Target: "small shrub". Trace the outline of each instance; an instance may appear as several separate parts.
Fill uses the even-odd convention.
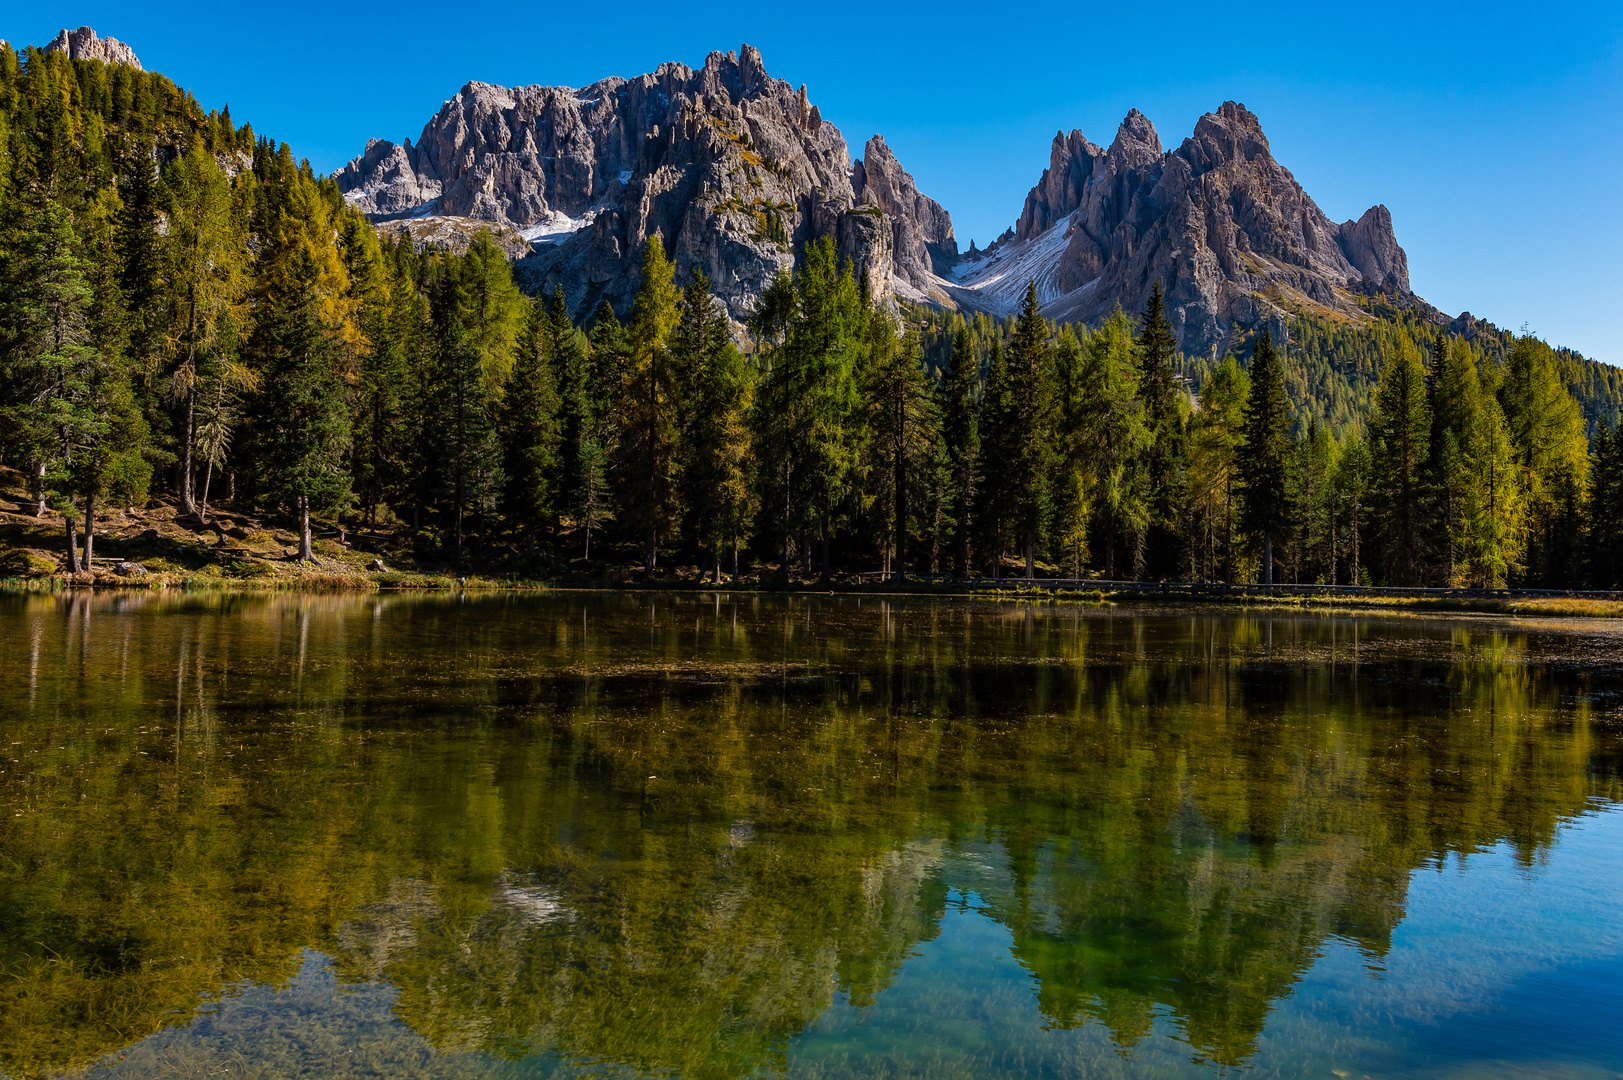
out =
[[[256,531],[246,535],[245,539],[247,543],[258,545],[269,543],[272,539],[272,535],[268,532],[264,531]]]

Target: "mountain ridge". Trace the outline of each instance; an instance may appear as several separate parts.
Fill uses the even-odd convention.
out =
[[[988,248],[959,253],[949,212],[923,193],[879,134],[867,140],[859,159],[806,93],[768,75],[759,51],[746,44],[736,52],[712,53],[697,70],[673,61],[637,78],[610,77],[581,88],[468,83],[426,123],[416,142],[375,140],[333,176],[348,200],[379,222],[465,218],[515,230],[533,245],[516,269],[527,289],[563,288],[577,315],[606,300],[623,312],[635,287],[637,251],[650,235],[660,235],[681,272],[703,268],[736,322],[744,322],[774,276],[791,268],[806,241],[829,235],[844,258],[867,271],[876,296],[1007,316],[1035,279],[1049,317],[1098,324],[1114,310],[1140,311],[1155,280],[1166,292],[1172,326],[1185,352],[1204,355],[1226,347],[1234,333],[1307,311],[1359,322],[1366,317],[1357,295],[1378,293],[1448,322],[1411,292],[1406,257],[1384,204],[1347,223],[1331,221],[1273,154],[1256,115],[1232,100],[1200,118],[1191,136],[1169,151],[1144,113],[1130,109],[1108,147],[1095,146],[1080,130],[1055,134],[1048,167],[1027,195],[1014,226]]]

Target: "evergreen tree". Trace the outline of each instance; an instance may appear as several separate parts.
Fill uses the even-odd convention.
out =
[[[1153,576],[1162,577],[1176,573],[1177,554],[1182,545],[1184,474],[1187,467],[1185,400],[1178,386],[1174,367],[1177,357],[1177,341],[1167,321],[1162,290],[1158,281],[1153,284],[1138,339],[1139,374],[1138,389],[1150,438],[1146,461],[1152,515],[1148,537],[1149,563]]]
[[[467,510],[471,509],[482,516],[491,505],[503,479],[500,472],[501,447],[494,416],[495,404],[484,374],[484,356],[462,327],[454,324],[447,329],[440,344],[435,396],[436,426],[440,476],[452,504],[452,528],[454,552],[459,566],[463,560]]]
[[[1519,487],[1526,501],[1529,548],[1526,573],[1534,584],[1563,585],[1569,581],[1577,553],[1574,543],[1588,470],[1588,455],[1581,410],[1565,384],[1555,352],[1545,343],[1529,336],[1517,338],[1505,367],[1499,398],[1517,455],[1521,475]]]
[[[1132,573],[1138,573],[1150,511],[1144,457],[1150,438],[1137,388],[1138,372],[1133,335],[1125,315],[1118,311],[1088,340],[1080,381],[1081,421],[1076,437],[1079,443],[1078,457],[1091,475],[1091,500],[1095,516],[1094,532],[1103,538],[1103,574],[1113,581],[1121,575],[1117,555],[1123,540],[1131,541]]]
[[[1026,579],[1033,579],[1037,549],[1047,533],[1053,506],[1054,397],[1049,353],[1048,326],[1041,316],[1034,282],[1030,281],[1009,349],[1010,417],[1014,425],[1008,446],[1013,455],[1009,473],[1013,498],[1013,527],[1023,548]]]
[[[103,436],[107,419],[96,412],[93,390],[97,369],[105,362],[90,337],[91,291],[70,216],[61,204],[49,198],[32,200],[21,209],[22,221],[6,251],[0,278],[0,370],[4,379],[3,418],[7,450],[32,466],[36,517],[43,515],[50,486],[71,491],[76,456]],[[72,502],[63,502],[67,531],[69,569],[76,573],[79,568]]]
[[[1292,442],[1288,430],[1290,404],[1285,390],[1283,369],[1270,332],[1265,330],[1256,341],[1249,372],[1251,383],[1239,469],[1245,491],[1242,531],[1262,541],[1264,584],[1274,584],[1274,547],[1290,528],[1287,477]]]
[[[1014,403],[1009,371],[1000,342],[993,342],[980,413],[984,467],[984,479],[978,491],[973,515],[981,538],[981,547],[991,561],[991,572],[994,580],[1000,579],[1003,559],[1011,539],[1016,511],[1015,485],[1018,481],[1014,468]]]
[[[351,491],[344,457],[350,442],[349,419],[335,365],[338,347],[334,332],[321,321],[317,265],[307,257],[292,261],[288,275],[263,297],[249,348],[262,373],[261,390],[257,405],[257,446],[265,495],[295,515],[299,536],[298,559],[312,562],[311,514],[340,512],[349,502]]]
[[[682,319],[673,337],[673,349],[687,385],[685,395],[690,404],[685,432],[684,497],[688,515],[687,534],[708,547],[716,582],[720,582],[724,552],[730,551],[733,577],[737,575],[738,550],[748,532],[753,514],[753,450],[749,418],[754,396],[754,372],[731,341],[725,311],[711,293],[711,282],[695,267],[684,292]]]
[[[1591,587],[1610,590],[1623,589],[1623,438],[1616,427],[1603,423],[1597,430],[1591,446],[1590,495],[1585,533],[1587,579]]]
[[[958,576],[968,578],[972,571],[972,535],[976,524],[972,512],[977,496],[981,469],[977,403],[975,394],[979,380],[979,364],[968,327],[960,323],[955,338],[949,364],[939,385],[943,440],[951,472],[951,517],[953,525],[954,569]]]
[[[1369,584],[1363,562],[1364,523],[1367,512],[1372,469],[1368,444],[1362,435],[1354,435],[1341,443],[1331,470],[1330,487],[1335,513],[1334,525],[1339,550],[1346,567],[1346,583],[1352,585]],[[1339,582],[1332,578],[1332,585]]]
[[[548,351],[547,316],[539,302],[530,302],[526,328],[513,356],[512,373],[502,405],[506,489],[505,506],[510,521],[526,534],[527,550],[534,553],[536,532],[554,522],[558,513],[559,446],[561,439],[559,416],[560,405],[552,356]]]
[[[1431,444],[1431,420],[1426,399],[1425,375],[1417,349],[1402,341],[1383,367],[1370,428],[1373,473],[1372,494],[1381,547],[1385,583],[1408,586],[1421,585],[1427,563],[1427,538],[1430,510],[1425,471]]]
[[[890,576],[898,580],[906,578],[910,533],[915,531],[915,501],[928,486],[932,452],[936,444],[937,421],[932,396],[920,363],[916,340],[910,335],[899,343],[887,316],[876,316],[873,338],[873,359],[865,396],[872,410],[871,425],[876,495],[873,518]]]
[[[625,377],[622,455],[623,506],[626,520],[643,533],[645,573],[652,574],[655,567],[658,536],[669,531],[679,518],[680,434],[684,413],[683,386],[669,342],[681,318],[673,267],[666,256],[660,238],[650,236],[643,249],[640,284],[628,331],[632,364]]]
[[[1187,494],[1201,527],[1197,542],[1190,545],[1197,570],[1191,573],[1191,579],[1234,581],[1235,510],[1239,499],[1239,457],[1245,432],[1246,407],[1250,394],[1250,379],[1231,356],[1207,378],[1201,390],[1200,406],[1188,442]]]

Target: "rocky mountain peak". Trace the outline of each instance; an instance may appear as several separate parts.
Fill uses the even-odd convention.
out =
[[[123,64],[142,71],[141,65],[132,48],[114,38],[98,38],[90,26],[82,26],[75,30],[62,29],[56,38],[45,46],[46,51],[66,52],[71,59],[97,60],[111,64]]]
[[[1133,107],[1128,113],[1119,126],[1108,152],[1123,160],[1130,160],[1136,162],[1149,160],[1159,156],[1162,152],[1161,144],[1153,123],[1137,109]]]
[[[649,237],[659,235],[682,274],[702,268],[735,318],[743,319],[777,273],[791,266],[806,241],[831,236],[843,256],[867,268],[876,296],[902,295],[922,299],[939,290],[933,270],[957,257],[950,219],[941,207],[924,196],[881,139],[873,139],[855,167],[842,134],[810,103],[806,90],[769,76],[759,51],[746,44],[736,52],[712,52],[698,70],[673,62],[633,79],[610,77],[583,88],[538,85],[509,88],[469,82],[427,122],[416,142],[375,140],[334,176],[346,199],[376,219],[465,219],[513,229],[535,247],[516,270],[528,287],[549,291],[560,283],[577,314],[586,314],[605,299],[623,310],[636,288],[637,252]]]
[[[1166,292],[1170,319],[1185,351],[1202,354],[1223,346],[1234,328],[1278,320],[1286,310],[1314,310],[1361,319],[1356,293],[1380,290],[1402,303],[1412,302],[1405,255],[1395,238],[1391,216],[1384,206],[1372,207],[1356,221],[1333,224],[1284,166],[1275,161],[1258,117],[1232,100],[1200,118],[1192,135],[1171,153],[1163,152],[1153,124],[1136,109],[1127,114],[1108,149],[1101,151],[1076,132],[1054,138],[1048,168],[1028,195],[1013,237],[958,269],[952,294],[961,305],[1002,314],[1012,311],[1027,281],[1035,279],[1050,317],[1097,323],[1117,308],[1141,312],[1154,282]]]

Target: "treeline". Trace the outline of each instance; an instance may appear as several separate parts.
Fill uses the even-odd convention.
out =
[[[651,575],[676,562],[735,577],[749,560],[784,578],[877,570],[897,576],[1001,574],[1416,584],[1616,584],[1623,442],[1598,423],[1591,455],[1567,360],[1529,336],[1496,355],[1458,339],[1397,332],[1378,357],[1302,349],[1313,365],[1284,360],[1267,334],[1255,339],[1247,364],[1181,358],[1156,293],[1147,311],[1091,329],[1047,323],[1031,290],[1016,320],[887,310],[826,240],[807,245],[799,268],[772,284],[740,336],[700,273],[679,282],[657,237],[641,251],[641,289],[623,317],[605,304],[577,323],[563,295],[524,297],[487,233],[461,254],[414,251],[407,235],[389,244],[288,150],[201,108],[161,77],[54,54],[0,52],[0,455],[31,478],[36,514],[51,504],[65,516],[71,569],[91,558],[98,506],[136,504],[161,488],[188,514],[207,515],[210,498],[290,517],[310,559],[312,515],[400,526],[426,559],[490,563],[540,575],[631,559]],[[1317,365],[1344,373],[1376,365],[1371,397],[1344,401],[1335,424],[1302,402]]]

